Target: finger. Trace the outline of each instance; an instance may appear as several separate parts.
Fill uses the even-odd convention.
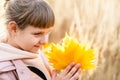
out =
[[[70,80],[80,80],[80,77],[81,69],[77,69],[79,70],[72,76]]]
[[[72,68],[75,64],[74,62],[71,63],[65,68],[66,69],[62,71],[62,75],[67,75]]]
[[[57,75],[58,71],[57,70],[53,70],[52,74],[52,78],[55,79]]]
[[[80,76],[79,75],[78,79],[75,80],[81,80]]]
[[[77,80],[81,80],[80,76]]]
[[[76,74],[79,70],[80,66],[80,64],[78,64],[74,66],[71,70],[66,77],[69,78],[70,78],[75,75],[75,72]]]

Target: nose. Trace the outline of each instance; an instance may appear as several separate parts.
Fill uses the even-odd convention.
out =
[[[48,35],[45,35],[41,37],[39,42],[40,44],[44,44],[48,43]]]

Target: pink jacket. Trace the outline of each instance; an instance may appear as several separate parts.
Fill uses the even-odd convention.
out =
[[[4,43],[0,43],[0,80],[43,80],[40,77],[27,68],[27,66],[32,66],[37,68],[43,72],[47,79],[47,80],[51,80],[51,72],[49,67],[44,58],[45,57],[43,57],[38,54],[31,53],[17,49],[9,45]]]
[[[14,61],[9,61],[1,62],[0,65],[0,80],[43,80],[41,78],[29,70],[21,60],[12,60]]]

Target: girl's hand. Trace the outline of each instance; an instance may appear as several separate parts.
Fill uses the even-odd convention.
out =
[[[52,80],[80,80],[80,73],[81,71],[80,64],[76,64],[75,66],[75,63],[72,63],[70,64],[62,71],[58,74],[57,75],[58,72],[57,71],[53,71],[52,78]]]

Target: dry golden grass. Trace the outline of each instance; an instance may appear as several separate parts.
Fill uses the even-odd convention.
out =
[[[78,39],[81,43],[88,43],[91,47],[96,49],[96,55],[98,59],[97,64],[97,68],[94,70],[86,72],[83,74],[82,75],[82,80],[119,80],[120,78],[120,4],[119,6],[120,2],[119,0],[47,0],[50,4],[52,7],[54,11],[56,16],[56,20],[55,27],[53,31],[50,36],[50,41],[56,42],[60,42],[60,40],[64,37],[65,33],[66,32],[67,32],[72,36],[73,36]],[[0,8],[0,14],[2,14],[2,11],[1,13],[2,8]],[[2,0],[0,0],[0,7],[2,3]],[[4,26],[0,26],[0,27],[3,27]]]
[[[82,75],[82,80],[119,80],[120,78],[120,68],[119,70],[120,64],[120,4],[119,6],[120,2],[119,0],[63,0],[55,0],[52,2],[53,0],[47,0],[50,1],[53,8],[55,12],[56,16],[56,21],[55,28],[52,34],[51,33],[50,41],[59,42],[64,36],[65,32],[67,32],[72,36],[80,40],[81,43],[88,43],[92,48],[96,48],[96,53],[98,60],[97,68],[95,70],[86,72]]]

